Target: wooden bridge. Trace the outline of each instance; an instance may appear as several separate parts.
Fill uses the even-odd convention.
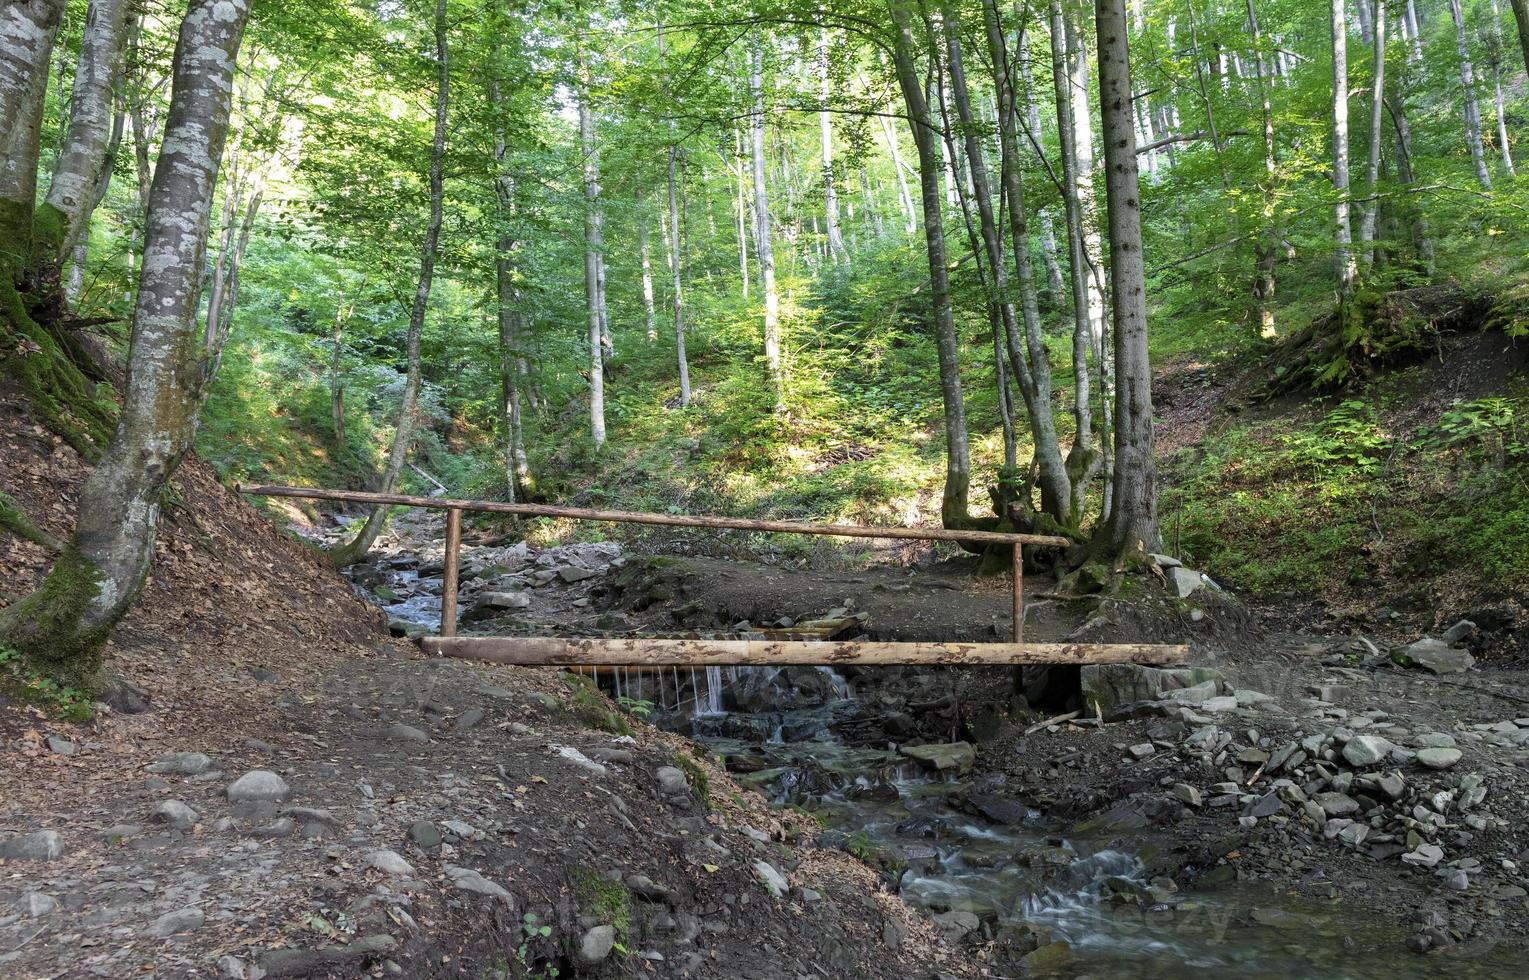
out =
[[[235,487],[236,491],[251,496],[282,497],[445,510],[447,514],[440,635],[421,639],[423,650],[434,655],[527,666],[652,666],[789,665],[979,665],[998,666],[1117,663],[1168,664],[1185,662],[1189,651],[1181,645],[1141,644],[1031,643],[1024,642],[1023,547],[1066,547],[1072,542],[1060,536],[970,530],[819,524],[575,508],[536,504],[436,498],[342,490],[273,486]],[[750,640],[457,636],[457,617],[462,513],[468,511],[617,523],[858,538],[923,540],[1012,546],[1012,642],[894,642],[835,640]]]

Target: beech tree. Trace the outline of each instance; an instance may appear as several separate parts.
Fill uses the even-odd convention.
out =
[[[143,587],[154,551],[162,492],[189,448],[196,429],[202,353],[197,334],[197,312],[203,256],[216,182],[229,120],[231,84],[249,10],[248,0],[192,0],[180,25],[166,135],[151,189],[142,269],[133,321],[123,402],[115,434],[81,491],[73,538],[37,591],[0,612],[0,641],[22,651],[37,670],[79,686],[94,686],[105,640]]]

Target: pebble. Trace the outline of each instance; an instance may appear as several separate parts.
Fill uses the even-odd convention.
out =
[[[252,770],[242,776],[227,788],[227,798],[232,802],[254,802],[283,801],[290,795],[291,791],[287,783],[276,773],[266,770]]]

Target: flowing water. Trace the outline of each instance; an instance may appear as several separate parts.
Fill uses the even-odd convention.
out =
[[[836,844],[893,870],[901,896],[945,921],[981,922],[988,931],[1013,936],[1032,932],[1052,941],[1025,961],[1030,975],[1064,977],[1226,978],[1229,970],[1244,978],[1280,978],[1523,977],[1524,963],[1486,947],[1420,957],[1405,950],[1406,931],[1350,899],[1340,903],[1306,899],[1251,882],[1178,890],[1169,879],[1149,877],[1144,860],[1153,843],[1105,825],[1091,832],[1059,825],[1016,802],[999,785],[933,776],[892,751],[849,747],[834,740],[831,729],[859,708],[843,696],[842,679],[831,688],[840,695],[815,706],[778,711],[761,702],[752,684],[741,692],[755,710],[739,712],[733,690],[706,689],[707,712],[690,718],[692,734],[725,758],[738,781],[760,788],[778,805],[797,805],[814,812]]]

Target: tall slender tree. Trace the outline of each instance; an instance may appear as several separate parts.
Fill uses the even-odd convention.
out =
[[[1352,246],[1351,201],[1349,161],[1347,26],[1345,0],[1330,0],[1330,18],[1332,65],[1331,125],[1332,129],[1332,180],[1336,196],[1335,206],[1337,278],[1340,297],[1346,300],[1353,288],[1356,270]]]
[[[1491,190],[1492,178],[1487,164],[1482,132],[1481,115],[1476,91],[1475,74],[1460,0],[1449,0],[1450,15],[1455,29],[1459,73],[1463,96],[1463,114],[1466,144],[1471,156],[1477,182],[1483,190]]]
[[[765,142],[765,106],[763,89],[764,56],[761,42],[757,32],[750,43],[749,88],[752,104],[750,131],[751,137],[755,222],[756,253],[758,257],[763,305],[763,339],[766,367],[774,392],[775,405],[778,411],[783,405],[783,388],[779,308],[770,205],[767,192]]]
[[[1388,33],[1386,22],[1386,0],[1374,0],[1372,43],[1373,58],[1368,148],[1366,163],[1366,199],[1362,206],[1359,236],[1363,263],[1368,267],[1374,260],[1374,243],[1379,205],[1378,187],[1381,163],[1382,138],[1384,119],[1386,41]],[[1365,0],[1358,0],[1361,8]]]

